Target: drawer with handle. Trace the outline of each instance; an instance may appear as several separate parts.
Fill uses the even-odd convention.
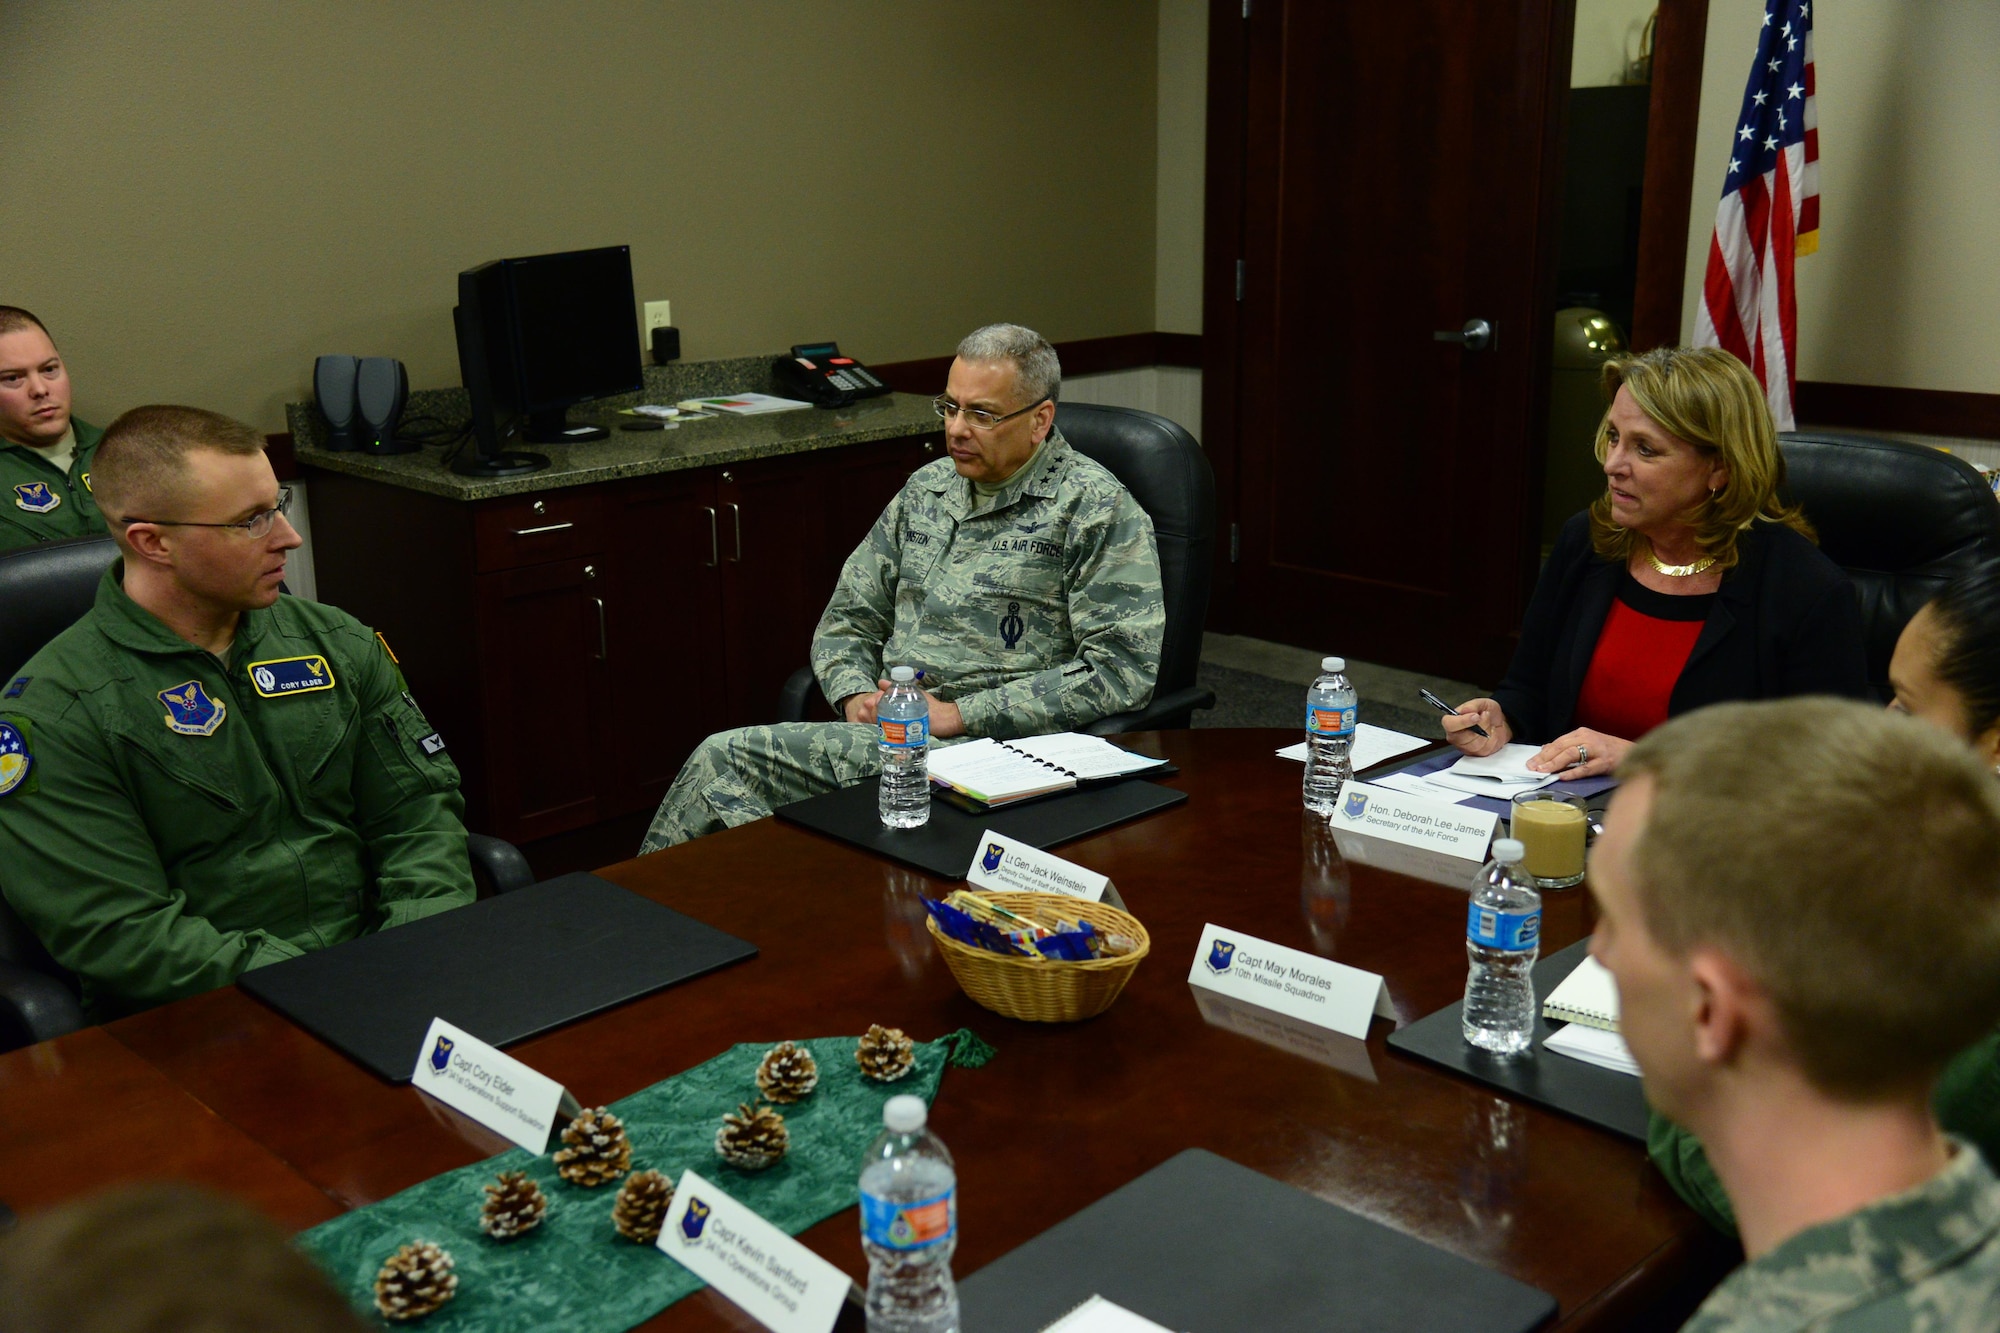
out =
[[[595,487],[507,498],[480,504],[474,519],[478,571],[488,572],[569,558],[601,550],[604,541],[602,504]]]

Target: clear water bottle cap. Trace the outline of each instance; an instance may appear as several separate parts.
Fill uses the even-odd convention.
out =
[[[898,666],[893,668],[890,673],[891,680],[898,683],[909,683],[915,679],[915,672],[913,668],[908,666]]]
[[[1525,853],[1524,845],[1521,841],[1510,838],[1496,839],[1492,845],[1492,855],[1495,860],[1507,864],[1517,863],[1523,860]]]
[[[1330,673],[1336,673],[1343,672],[1345,668],[1344,658],[1337,656],[1327,656],[1322,659],[1321,667],[1323,672]]]
[[[912,1095],[900,1095],[891,1098],[884,1104],[883,1121],[886,1128],[897,1133],[910,1133],[922,1129],[927,1121],[927,1107],[922,1098]]]

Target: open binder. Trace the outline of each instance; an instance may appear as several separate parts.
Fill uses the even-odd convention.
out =
[[[929,756],[929,775],[934,789],[958,795],[984,809],[997,808],[1097,781],[1107,781],[1165,767],[1166,761],[1130,752],[1092,735],[1063,733],[1012,740],[982,738],[951,746],[933,746]]]

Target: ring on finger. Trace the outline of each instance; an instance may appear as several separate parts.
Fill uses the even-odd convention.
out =
[[[1589,753],[1587,745],[1579,744],[1577,747],[1579,757],[1578,761],[1579,765],[1589,762]]]

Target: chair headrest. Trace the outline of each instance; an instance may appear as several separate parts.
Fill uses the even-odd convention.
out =
[[[1862,435],[1793,432],[1779,437],[1787,472],[1784,497],[1802,505],[1819,534],[1822,551],[1847,570],[1921,576],[1978,556],[2000,554],[2000,504],[1980,474],[1962,459],[1932,447]]]
[[[103,572],[118,556],[116,544],[107,534],[44,544],[0,553],[0,677],[11,678],[40,648],[90,610]]]
[[[1185,428],[1159,415],[1142,410],[1093,404],[1059,402],[1055,423],[1073,448],[1107,468],[1123,483],[1152,520],[1158,538],[1200,542],[1212,539],[1215,523],[1213,470],[1203,450]]]

